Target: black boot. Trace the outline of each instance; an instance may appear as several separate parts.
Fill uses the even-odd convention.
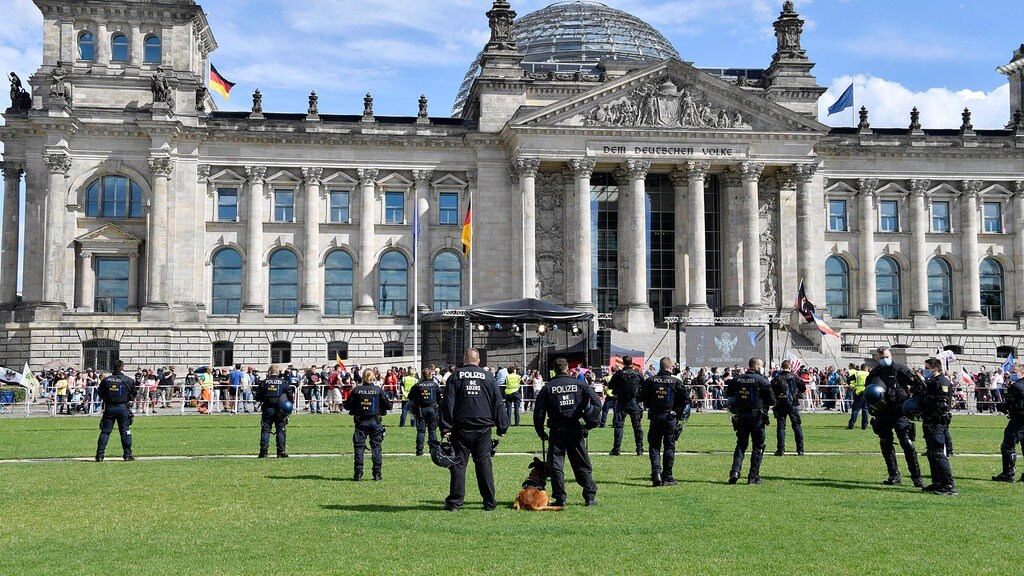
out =
[[[95,461],[98,462],[102,462],[104,459],[105,455],[101,452],[97,452],[95,456]]]
[[[901,480],[901,476],[898,472],[894,475],[890,475],[888,479],[882,482],[883,485],[892,486],[901,485],[902,481]]]
[[[260,450],[257,456],[257,458],[267,458],[268,454],[267,451],[263,450]]]
[[[993,481],[1012,483],[1015,482],[1015,470],[1016,454],[1004,453],[1002,455],[1002,473],[992,477]]]
[[[652,483],[654,487],[662,486],[663,482],[660,472],[653,472],[651,476]]]
[[[356,469],[354,473],[353,480],[353,481],[357,482],[361,481],[362,476],[364,472],[360,469]]]

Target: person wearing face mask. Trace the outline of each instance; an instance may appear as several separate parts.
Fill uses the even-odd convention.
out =
[[[942,361],[935,358],[929,358],[925,363],[924,375],[925,381],[923,391],[919,396],[924,436],[927,448],[927,456],[932,478],[932,484],[924,488],[924,491],[941,495],[958,495],[946,451],[947,436],[951,419],[952,399],[952,384],[942,371]]]
[[[882,345],[876,352],[878,365],[869,372],[867,379],[869,386],[879,381],[886,389],[881,401],[869,405],[869,411],[873,416],[870,422],[873,430],[879,438],[881,452],[888,471],[888,478],[881,483],[888,486],[901,485],[901,480],[893,437],[897,437],[904,452],[911,478],[915,487],[924,488],[919,462],[913,441],[914,433],[913,423],[904,414],[902,408],[904,402],[911,397],[912,391],[921,391],[924,385],[920,378],[907,366],[894,362],[890,348]]]
[[[1019,363],[1014,365],[1009,375],[1009,381],[1004,383],[1003,400],[997,407],[999,411],[1007,415],[1009,421],[1004,431],[1004,438],[1001,446],[1002,462],[1002,472],[998,475],[991,478],[995,481],[1011,483],[1015,482],[1015,465],[1017,457],[1016,446],[1024,441],[1024,363]],[[1024,483],[1024,474],[1020,479]]]

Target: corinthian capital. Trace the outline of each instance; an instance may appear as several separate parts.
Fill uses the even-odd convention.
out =
[[[304,182],[308,185],[319,185],[323,172],[323,167],[308,167],[301,170]]]
[[[72,163],[70,155],[60,152],[56,153],[43,154],[44,163],[46,164],[48,171],[54,174],[60,174],[67,176],[70,170]]]
[[[173,169],[173,163],[171,158],[163,156],[157,156],[148,158],[148,163],[153,174],[159,177],[169,177]]]
[[[197,167],[197,177],[200,182],[207,182],[211,174],[211,165],[207,164],[199,164]]]
[[[539,169],[540,160],[537,158],[525,157],[519,156],[512,161],[512,170],[521,178],[532,178],[536,176]]]
[[[911,191],[915,195],[925,195],[930,187],[930,180],[924,179],[913,179],[909,182]]]
[[[1020,198],[1024,198],[1024,180],[1019,180],[1014,183],[1014,192],[1016,197]]]
[[[759,179],[765,167],[765,164],[760,162],[744,162],[740,164],[739,169],[742,179],[747,182],[760,180]]]
[[[416,185],[428,185],[432,182],[433,178],[433,171],[429,170],[413,170],[412,173],[414,181]]]
[[[878,178],[863,178],[858,180],[858,188],[861,193],[867,195],[873,195],[878,186]]]
[[[686,163],[686,168],[689,179],[697,179],[701,180],[705,179],[710,168],[710,162],[695,161]]]
[[[961,191],[966,195],[972,197],[976,197],[982,188],[983,182],[978,180],[963,180],[961,183]]]
[[[805,184],[811,182],[819,167],[819,163],[801,163],[793,166],[793,176],[797,183]]]
[[[357,170],[357,176],[362,186],[371,185],[375,183],[379,172],[378,169],[368,168],[362,168]]]
[[[597,160],[589,158],[583,158],[581,159],[572,159],[567,164],[569,171],[576,177],[583,177],[588,178],[592,176]]]
[[[262,184],[266,175],[267,167],[260,165],[250,165],[245,167],[246,174],[250,183],[257,184]]]
[[[4,161],[2,164],[2,169],[4,177],[7,182],[19,181],[25,170],[25,166],[23,162],[9,161]]]
[[[651,160],[628,160],[626,163],[626,169],[631,179],[640,180],[645,178],[651,165]]]

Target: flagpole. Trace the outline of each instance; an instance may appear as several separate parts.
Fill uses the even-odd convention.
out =
[[[474,304],[474,278],[473,269],[474,255],[475,251],[472,247],[473,239],[473,225],[471,211],[470,214],[470,247],[468,256],[469,258],[469,304],[470,306]],[[473,187],[470,187],[469,192],[469,206],[468,210],[472,210],[473,192]]]
[[[414,312],[413,316],[414,332],[414,348],[413,361],[418,373],[420,366],[416,359],[419,357],[419,343],[418,339],[419,333],[418,317],[419,297],[419,284],[418,277],[419,265],[418,261],[420,256],[418,249],[419,233],[418,228],[420,224],[418,197],[418,185],[414,193],[414,218],[412,235],[413,239],[414,292]]]

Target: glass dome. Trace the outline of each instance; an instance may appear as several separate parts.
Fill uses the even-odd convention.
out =
[[[561,71],[566,72],[582,71],[588,73],[593,72],[598,62],[605,60],[657,61],[680,56],[668,40],[650,25],[632,15],[597,2],[581,1],[570,1],[556,3],[517,19],[512,28],[519,52],[524,56],[523,67],[529,72]],[[461,115],[474,79],[479,74],[481,54],[477,55],[463,81],[452,112],[454,117]]]

